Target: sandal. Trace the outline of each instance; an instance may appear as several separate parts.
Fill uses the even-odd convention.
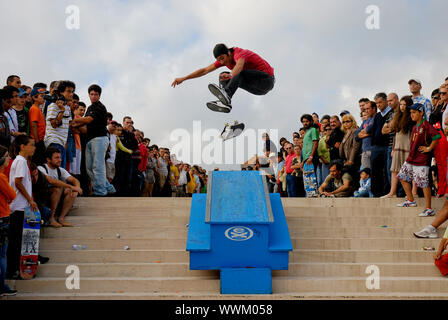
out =
[[[69,223],[64,221],[62,222],[59,221],[59,224],[63,227],[73,227],[73,225]]]
[[[62,226],[62,225],[55,221],[53,222],[51,222],[47,225],[54,228],[61,228]]]

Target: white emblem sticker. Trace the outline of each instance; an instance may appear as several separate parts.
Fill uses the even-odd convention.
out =
[[[248,240],[253,237],[253,231],[249,228],[242,226],[234,226],[236,227],[231,227],[226,230],[225,232],[225,236],[229,239],[233,241],[244,241]]]

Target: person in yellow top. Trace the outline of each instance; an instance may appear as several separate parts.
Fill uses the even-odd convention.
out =
[[[188,166],[187,180],[188,182],[187,185],[187,196],[190,197],[191,197],[194,192],[196,185],[194,174],[194,170],[192,167],[191,170],[189,165]]]
[[[172,196],[174,197],[176,196],[177,188],[179,177],[179,172],[178,168],[174,165],[171,159],[169,160],[170,172],[169,170],[170,183],[172,192]]]

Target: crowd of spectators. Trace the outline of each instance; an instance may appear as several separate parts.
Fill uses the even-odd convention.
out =
[[[169,149],[150,144],[151,140],[144,135],[143,131],[136,129],[131,116],[125,116],[120,124],[101,102],[102,88],[94,83],[88,89],[90,106],[79,100],[74,82],[64,80],[51,82],[48,92],[46,83],[36,83],[31,87],[22,84],[19,76],[11,75],[6,79],[6,84],[0,92],[0,294],[16,294],[4,282],[5,278],[20,279],[19,267],[24,213],[27,208],[40,211],[46,226],[56,228],[73,226],[65,219],[78,196],[163,197],[191,197],[193,193],[206,193],[207,173],[202,167],[179,162]],[[44,264],[50,258],[39,256],[39,261]]]
[[[22,84],[19,76],[13,75],[7,78],[6,85],[0,92],[0,294],[12,294],[16,292],[4,284],[4,278],[19,279],[19,262],[24,212],[26,208],[39,209],[47,226],[57,228],[73,226],[65,219],[78,196],[163,197],[184,197],[207,192],[207,171],[197,166],[179,162],[169,149],[157,146],[140,130],[136,129],[131,116],[125,116],[120,124],[100,101],[102,90],[96,83],[88,88],[90,107],[81,101],[76,93],[76,84],[65,80],[51,82],[48,92],[46,83],[37,83],[30,87]],[[426,205],[420,216],[435,216],[431,203],[432,196],[442,197],[447,193],[448,121],[448,77],[443,84],[432,92],[431,100],[421,95],[422,83],[417,79],[409,80],[410,95],[399,96],[395,93],[377,93],[372,100],[365,98],[359,100],[360,116],[363,123],[358,124],[355,117],[346,110],[337,115],[319,117],[316,113],[301,115],[298,133],[294,131],[291,140],[280,138],[280,151],[265,133],[264,153],[247,160],[245,168],[263,171],[270,192],[276,192],[285,197],[377,197],[385,198],[407,197],[398,207],[417,207],[415,199],[419,195],[425,198]],[[448,199],[432,224],[415,234],[418,238],[437,238],[437,227],[448,219]],[[43,264],[49,260],[45,257],[38,257]]]

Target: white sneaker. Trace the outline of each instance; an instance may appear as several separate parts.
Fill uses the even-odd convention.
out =
[[[208,87],[211,93],[217,97],[223,104],[227,106],[231,106],[231,100],[224,88],[221,88],[220,86],[211,83],[211,84],[208,85]]]
[[[423,212],[419,214],[419,217],[428,217],[433,216],[435,215],[435,211],[432,209],[426,208]]]
[[[413,233],[415,237],[420,238],[429,238],[434,239],[438,238],[437,229],[430,225],[428,225],[421,230],[417,232]]]
[[[417,205],[415,201],[412,201],[412,202],[408,200],[405,201],[405,202],[398,204],[397,203],[397,207],[416,207]]]

